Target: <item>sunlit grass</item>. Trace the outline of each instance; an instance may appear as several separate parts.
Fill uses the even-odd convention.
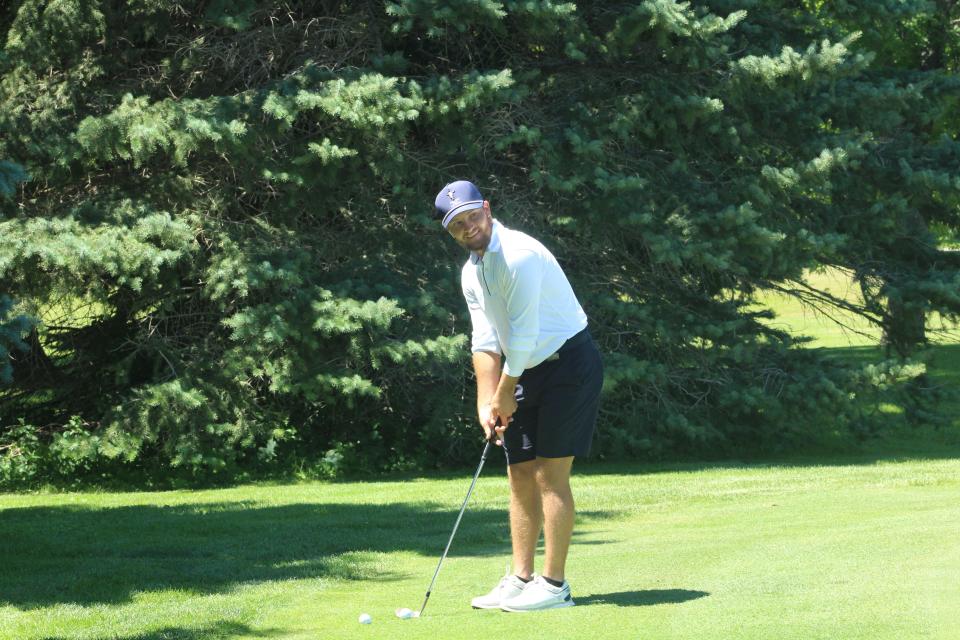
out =
[[[476,489],[422,620],[399,621],[392,615],[396,607],[419,608],[469,481],[469,471],[439,479],[248,486],[209,491],[149,493],[82,493],[0,496],[0,539],[5,549],[0,571],[0,638],[14,640],[93,639],[338,638],[482,639],[527,636],[533,623],[561,638],[844,639],[954,638],[960,626],[960,537],[960,458],[920,461],[754,465],[720,464],[652,468],[641,465],[589,466],[573,479],[580,515],[567,572],[578,607],[531,616],[470,609],[469,597],[488,590],[498,579],[510,554],[506,517],[508,490],[501,463],[491,461]],[[367,628],[356,621],[362,611],[374,616]]]
[[[770,325],[787,331],[794,335],[810,336],[813,340],[806,345],[810,347],[843,347],[876,345],[881,339],[881,330],[859,315],[840,309],[829,309],[829,316],[791,297],[772,290],[759,292],[756,298],[756,308],[771,308],[776,314],[776,318],[765,321]],[[837,269],[824,269],[805,273],[805,280],[809,285],[841,299],[860,304],[863,300],[859,287],[845,272]],[[928,315],[927,326],[931,343],[944,344],[960,343],[960,325],[947,321],[937,312]]]
[[[127,493],[98,492],[0,495],[0,640],[195,640],[241,638],[499,638],[529,634],[534,622],[560,638],[837,639],[887,640],[916,637],[952,640],[960,626],[960,538],[960,416],[951,428],[901,430],[837,455],[749,463],[577,465],[574,487],[580,513],[568,570],[578,607],[532,617],[471,610],[468,598],[492,587],[509,557],[508,491],[501,460],[491,460],[477,488],[422,620],[400,621],[392,615],[397,607],[419,607],[469,481],[469,471],[396,481],[246,485],[222,490]],[[843,321],[873,337],[852,334],[784,297],[767,293],[759,299],[779,313],[775,322],[850,361],[867,362],[883,358],[873,332],[855,316]],[[932,349],[930,378],[940,384],[960,385],[960,336],[953,327],[952,342]],[[811,282],[845,296],[857,295],[838,273],[811,274]],[[885,415],[899,416],[904,408],[888,402],[878,407]],[[356,623],[361,611],[375,618],[369,627]]]

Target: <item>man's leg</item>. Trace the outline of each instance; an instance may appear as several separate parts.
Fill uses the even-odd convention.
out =
[[[574,456],[560,458],[536,458],[536,480],[542,503],[544,522],[545,554],[543,576],[559,582],[565,580],[565,564],[571,540],[575,516],[575,505],[569,482]]]
[[[506,611],[530,611],[574,606],[569,584],[564,581],[565,562],[571,539],[574,517],[574,506],[569,484],[569,476],[573,460],[571,456],[564,458],[539,458],[535,459],[535,489],[542,507],[546,554],[542,576],[528,585],[517,595],[502,601],[500,608]],[[550,584],[554,580],[561,584]]]
[[[542,525],[543,509],[538,479],[538,459],[508,465],[508,474],[511,492],[510,505],[510,521],[513,552],[513,567],[514,573],[524,579],[530,579],[534,569],[534,556]]]

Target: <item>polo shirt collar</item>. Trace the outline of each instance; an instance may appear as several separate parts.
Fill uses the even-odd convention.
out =
[[[493,219],[492,226],[491,238],[486,249],[485,253],[496,252],[500,252],[501,248],[501,244],[499,231],[503,226],[495,219]],[[477,264],[480,260],[479,255],[475,252],[471,252],[470,259],[472,264]]]

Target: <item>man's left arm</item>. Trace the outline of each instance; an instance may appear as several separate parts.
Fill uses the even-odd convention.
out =
[[[506,300],[510,326],[510,338],[504,349],[506,353],[505,363],[491,407],[496,411],[493,417],[500,417],[502,426],[498,430],[503,431],[508,423],[517,406],[515,395],[516,386],[535,348],[540,331],[539,312],[544,267],[542,259],[536,252],[525,252],[510,266],[508,274],[510,278],[506,293]]]

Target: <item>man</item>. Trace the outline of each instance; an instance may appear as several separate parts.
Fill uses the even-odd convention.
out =
[[[574,502],[569,483],[573,458],[589,454],[597,416],[602,378],[602,359],[587,329],[587,319],[555,257],[540,243],[526,234],[506,228],[493,218],[490,206],[473,183],[458,180],[443,187],[434,203],[445,230],[471,254],[462,269],[462,288],[471,317],[473,363],[476,375],[478,419],[487,437],[503,447],[508,465],[513,570],[492,591],[471,601],[474,608],[498,608],[508,611],[527,611],[571,606],[575,604],[564,571],[574,523]],[[545,554],[542,575],[534,574],[534,556],[541,528],[544,534]]]

